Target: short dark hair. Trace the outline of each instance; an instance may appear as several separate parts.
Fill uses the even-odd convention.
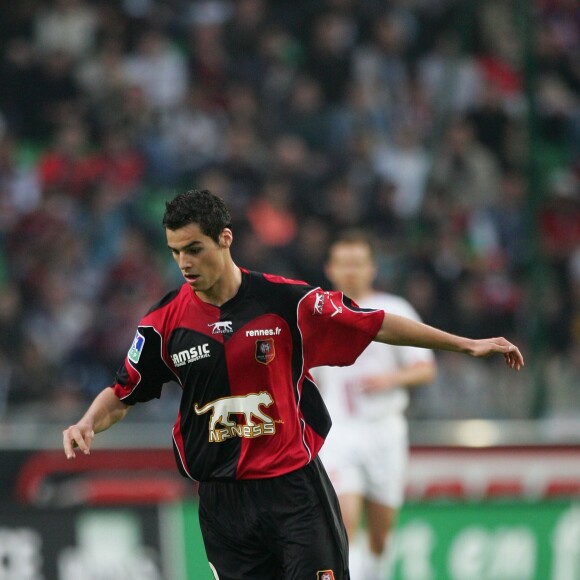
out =
[[[374,261],[376,257],[376,243],[374,238],[371,234],[364,230],[355,228],[351,228],[349,229],[341,230],[333,237],[328,247],[327,254],[327,260],[330,256],[330,253],[333,247],[338,244],[359,244],[366,245],[369,249],[371,257]]]
[[[219,243],[219,236],[224,228],[231,228],[231,217],[228,209],[223,200],[208,190],[189,190],[179,194],[172,200],[166,203],[162,224],[166,229],[176,230],[192,223],[198,224],[203,233]]]

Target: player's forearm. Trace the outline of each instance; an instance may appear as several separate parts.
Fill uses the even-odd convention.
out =
[[[130,407],[119,399],[115,394],[112,389],[108,387],[99,393],[90,406],[84,415],[78,423],[89,426],[96,434],[107,429],[125,417]]]
[[[385,312],[385,316],[381,327],[375,339],[376,341],[399,346],[410,346],[472,354],[474,341],[468,338],[457,336],[413,320]]]

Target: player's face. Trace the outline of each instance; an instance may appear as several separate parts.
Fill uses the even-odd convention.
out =
[[[376,269],[370,249],[366,244],[355,242],[339,242],[332,247],[329,254],[329,259],[326,265],[326,275],[335,288],[354,298],[360,297],[369,292],[376,274]]]
[[[220,233],[219,243],[203,233],[197,223],[191,223],[177,230],[166,229],[167,244],[174,258],[187,283],[197,292],[210,293],[222,279],[229,256],[229,249],[232,239],[232,232],[227,228]]]

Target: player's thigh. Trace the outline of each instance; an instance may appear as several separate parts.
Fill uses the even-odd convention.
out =
[[[270,552],[255,544],[232,542],[224,538],[220,531],[211,526],[201,524],[202,534],[208,560],[216,580],[282,580],[280,563]]]
[[[337,497],[321,462],[318,458],[305,468],[285,477],[279,490],[278,501],[272,508],[271,518],[274,525],[271,532],[279,549],[278,555],[281,560],[284,580],[298,580],[323,578],[348,579],[348,544]]]
[[[282,547],[281,556],[283,575],[284,580],[298,580],[322,578],[324,573],[328,574],[328,578],[344,580],[348,578],[344,565],[345,555],[338,541],[336,532],[324,506],[319,503],[316,505],[312,505],[307,509],[307,513],[297,513],[296,525],[292,526],[292,521],[288,519],[285,534],[285,539],[280,543]]]
[[[272,580],[280,578],[281,569],[279,560],[276,558],[274,546],[268,541],[268,535],[264,533],[259,511],[251,498],[256,492],[250,482],[212,482],[200,484],[199,521],[207,557],[219,580]]]

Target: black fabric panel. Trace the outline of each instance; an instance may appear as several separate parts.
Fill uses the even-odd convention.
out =
[[[162,307],[165,306],[177,297],[180,292],[180,288],[173,290],[168,293],[157,303],[150,308],[147,314],[149,314]]]
[[[302,395],[300,402],[300,408],[306,421],[319,436],[325,438],[330,430],[332,423],[330,415],[326,407],[322,397],[317,387],[311,380],[306,377],[303,383]]]
[[[119,369],[116,375],[116,382],[122,385],[126,385],[128,380],[128,372],[125,365],[129,364],[140,373],[141,379],[139,383],[128,397],[124,398],[123,402],[130,405],[140,402],[145,402],[160,397],[163,384],[175,378],[171,371],[164,362],[161,356],[161,337],[152,327],[138,327],[138,332],[143,336],[145,340],[142,352],[137,363],[130,363],[126,360]]]
[[[189,470],[193,478],[198,480],[215,479],[233,479],[235,475],[241,449],[241,438],[235,438],[218,443],[209,443],[209,422],[211,418],[211,412],[198,416],[193,409],[196,402],[200,408],[207,403],[231,394],[223,344],[210,336],[185,328],[176,328],[168,341],[168,352],[178,352],[195,348],[194,352],[209,351],[209,356],[186,362],[176,369],[184,386],[180,407],[181,413],[181,422],[180,427]]]

